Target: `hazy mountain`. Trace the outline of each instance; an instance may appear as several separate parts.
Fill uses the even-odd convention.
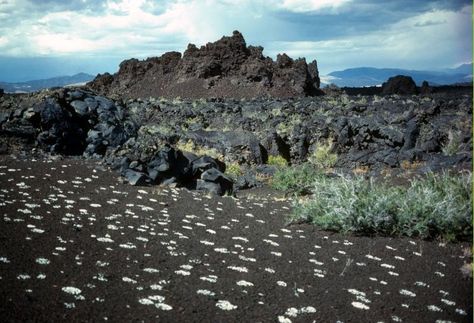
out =
[[[472,63],[469,64],[465,64],[453,69],[448,69],[441,71],[423,71],[399,69],[387,68],[378,68],[364,67],[347,69],[342,71],[338,71],[332,72],[325,76],[321,76],[322,83],[328,84],[332,83],[341,86],[356,87],[380,85],[388,79],[389,77],[397,75],[410,75],[419,86],[422,82],[426,80],[432,85],[446,85],[450,84],[472,82]]]
[[[61,76],[52,78],[22,82],[14,83],[0,82],[0,88],[4,89],[5,92],[15,93],[22,92],[31,92],[36,91],[47,88],[56,87],[60,87],[68,85],[77,84],[88,82],[92,80],[94,76],[89,74],[83,73],[79,73],[71,76]]]
[[[448,73],[452,73],[469,74],[467,75],[472,74],[473,68],[473,64],[471,63],[467,64],[463,64],[453,69],[448,69],[446,70]]]

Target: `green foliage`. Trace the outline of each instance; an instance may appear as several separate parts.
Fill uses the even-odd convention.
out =
[[[195,108],[199,107],[204,106],[207,102],[205,98],[199,98],[201,99],[193,100],[192,103],[193,108]]]
[[[304,193],[310,189],[315,181],[320,177],[323,176],[321,172],[309,164],[304,164],[288,167],[284,167],[277,170],[271,181],[271,186],[276,189],[288,192],[292,192],[298,194]]]
[[[440,175],[430,174],[424,179],[413,180],[408,188],[393,186],[364,179],[360,177],[351,178],[343,176],[335,179],[331,179],[323,176],[317,177],[313,183],[313,196],[309,201],[296,203],[292,219],[304,219],[326,230],[372,234],[376,234],[430,238],[441,237],[446,240],[464,239],[472,237],[472,174],[450,175],[445,173]]]
[[[328,140],[327,142],[320,142],[316,144],[316,148],[312,154],[309,158],[309,162],[315,166],[322,169],[331,168],[336,164],[337,160],[337,154],[331,152],[332,150],[332,140]]]
[[[243,173],[243,172],[240,165],[237,163],[226,163],[226,167],[225,174],[229,176],[234,179],[242,175]]]
[[[172,102],[172,104],[176,105],[184,103],[183,102],[183,101],[180,96],[176,96],[178,97],[173,98],[171,102]]]
[[[456,154],[460,151],[461,141],[461,132],[459,131],[455,131],[451,130],[448,132],[448,136],[447,140],[443,146],[442,149],[443,154],[447,156],[451,156]]]
[[[302,123],[301,117],[296,114],[292,114],[294,115],[289,116],[287,121],[285,122],[279,123],[276,128],[277,133],[281,136],[286,136],[290,135],[294,128]]]
[[[276,156],[270,155],[268,158],[267,164],[270,165],[272,165],[278,167],[286,167],[288,164],[286,160],[281,156]]]
[[[198,156],[209,156],[216,159],[222,160],[223,158],[222,154],[219,153],[216,149],[212,148],[205,147],[197,145],[191,140],[185,141],[180,140],[175,146],[176,149],[193,153],[197,155]]]
[[[164,104],[169,103],[169,100],[166,98],[162,96],[161,96],[156,100],[153,101],[158,101],[159,103]]]
[[[170,135],[175,134],[175,130],[169,125],[165,125],[161,124],[159,125],[147,125],[143,126],[139,129],[139,133],[142,135],[152,135],[154,136],[158,134],[166,135]]]

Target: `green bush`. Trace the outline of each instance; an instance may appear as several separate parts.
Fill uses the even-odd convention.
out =
[[[445,173],[440,175],[429,174],[426,178],[413,180],[408,188],[393,186],[364,179],[360,177],[350,178],[342,176],[338,178],[317,177],[314,182],[312,191],[313,195],[309,201],[296,203],[292,218],[296,220],[304,219],[326,230],[349,232],[429,238],[441,237],[449,241],[460,239],[472,239],[472,174],[450,175]]]
[[[458,153],[459,153],[461,146],[461,132],[459,131],[455,131],[451,130],[448,132],[448,136],[446,142],[443,144],[442,149],[443,154],[447,156],[452,156]]]
[[[328,142],[321,142],[317,143],[316,148],[312,154],[309,158],[309,162],[315,166],[319,168],[323,168],[323,169],[335,167],[334,166],[337,160],[337,154],[331,152],[332,150],[332,143],[329,139]]]
[[[226,166],[225,174],[229,176],[234,179],[235,179],[240,176],[244,174],[243,173],[241,166],[237,163],[227,163]]]
[[[273,177],[271,181],[271,186],[276,189],[284,191],[288,193],[292,192],[298,194],[304,193],[312,188],[313,183],[320,177],[323,176],[321,172],[309,164],[304,164],[288,167],[284,167],[277,170]]]
[[[281,156],[276,156],[270,155],[268,158],[267,164],[279,167],[286,167],[288,164],[286,160]]]

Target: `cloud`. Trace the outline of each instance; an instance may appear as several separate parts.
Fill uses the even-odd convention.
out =
[[[161,51],[170,47],[166,43],[175,43],[176,36],[166,31],[171,22],[165,15],[155,15],[144,10],[140,7],[146,4],[144,0],[134,1],[126,0],[121,2],[113,1],[101,2],[105,6],[103,12],[99,15],[91,15],[83,11],[87,9],[85,5],[79,10],[69,10],[60,11],[52,10],[45,13],[33,10],[31,15],[14,8],[9,12],[23,18],[23,24],[12,26],[0,26],[0,32],[5,38],[0,47],[4,54],[15,56],[22,55],[30,56],[39,55],[57,55],[86,53],[90,55],[97,54],[115,53],[120,52],[121,55],[131,55],[146,49],[150,49],[150,43],[156,41],[156,51]],[[54,8],[58,1],[48,0]],[[69,2],[65,2],[59,6],[66,6]],[[28,3],[20,0],[23,4],[28,5]]]
[[[16,5],[5,11],[16,20],[0,25],[0,34],[6,35],[0,46],[0,50],[4,55],[19,56],[80,54],[97,55],[106,54],[141,57],[160,54],[168,50],[184,50],[189,41],[201,45],[219,38],[237,29],[249,36],[261,27],[262,19],[268,10],[266,2],[253,2],[248,0],[232,1],[232,5],[223,0],[186,0],[162,2],[158,6],[156,1],[146,0],[119,0],[99,1],[102,12],[93,14],[89,12],[91,3],[78,7],[66,2],[61,4],[59,0],[48,0],[53,9],[43,12],[43,6],[35,9],[35,5],[25,0],[16,0]],[[262,38],[271,39],[270,34],[278,32],[278,28],[260,34]],[[274,18],[266,16],[264,23],[275,23]],[[26,10],[18,8],[20,4],[30,8]],[[18,25],[20,19],[22,24]],[[13,5],[13,0],[9,0]]]
[[[24,3],[28,2],[38,10],[50,12],[65,11],[77,11],[102,12],[110,1],[106,0],[43,0],[28,0],[24,1],[20,1]]]
[[[347,3],[351,2],[351,0],[285,0],[281,1],[277,1],[276,5],[281,9],[285,9],[292,12],[300,13],[311,12],[315,12],[326,9],[326,10],[331,9],[336,9]]]
[[[448,23],[447,22],[446,20],[441,20],[437,21],[433,20],[427,20],[425,21],[417,22],[413,25],[416,27],[423,27],[436,25]]]
[[[286,52],[292,56],[318,59],[321,69],[336,69],[360,65],[407,67],[449,65],[472,58],[472,2],[465,0],[406,0],[390,1],[368,0],[124,0],[0,0],[0,53],[14,57],[37,56],[73,56],[88,57],[97,61],[105,57],[122,58],[155,56],[171,50],[183,51],[189,42],[201,45],[229,34],[236,29],[241,31],[249,44],[265,46],[264,54],[274,57],[277,53]]]
[[[291,56],[305,56],[309,59],[317,58],[320,69],[325,73],[338,69],[361,66],[388,67],[395,67],[417,69],[428,69],[449,67],[447,62],[456,62],[460,63],[471,60],[472,54],[472,15],[472,6],[466,6],[459,11],[436,10],[403,19],[389,26],[385,29],[359,35],[322,41],[275,42],[266,50],[273,55],[283,50]],[[444,22],[442,23],[426,23],[431,21]],[[421,24],[424,28],[418,28]]]

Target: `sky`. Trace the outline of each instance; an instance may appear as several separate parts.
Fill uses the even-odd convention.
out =
[[[0,81],[12,82],[85,72],[93,74],[117,71],[120,61],[133,57],[141,59],[162,54],[168,51],[184,51],[189,42],[200,46],[238,30],[243,33],[248,45],[260,45],[264,47],[264,55],[275,58],[278,53],[286,53],[292,57],[306,57],[307,61],[317,60],[321,74],[353,67],[386,67],[425,70],[441,70],[472,61],[472,1],[460,0],[211,0],[0,0]]]

